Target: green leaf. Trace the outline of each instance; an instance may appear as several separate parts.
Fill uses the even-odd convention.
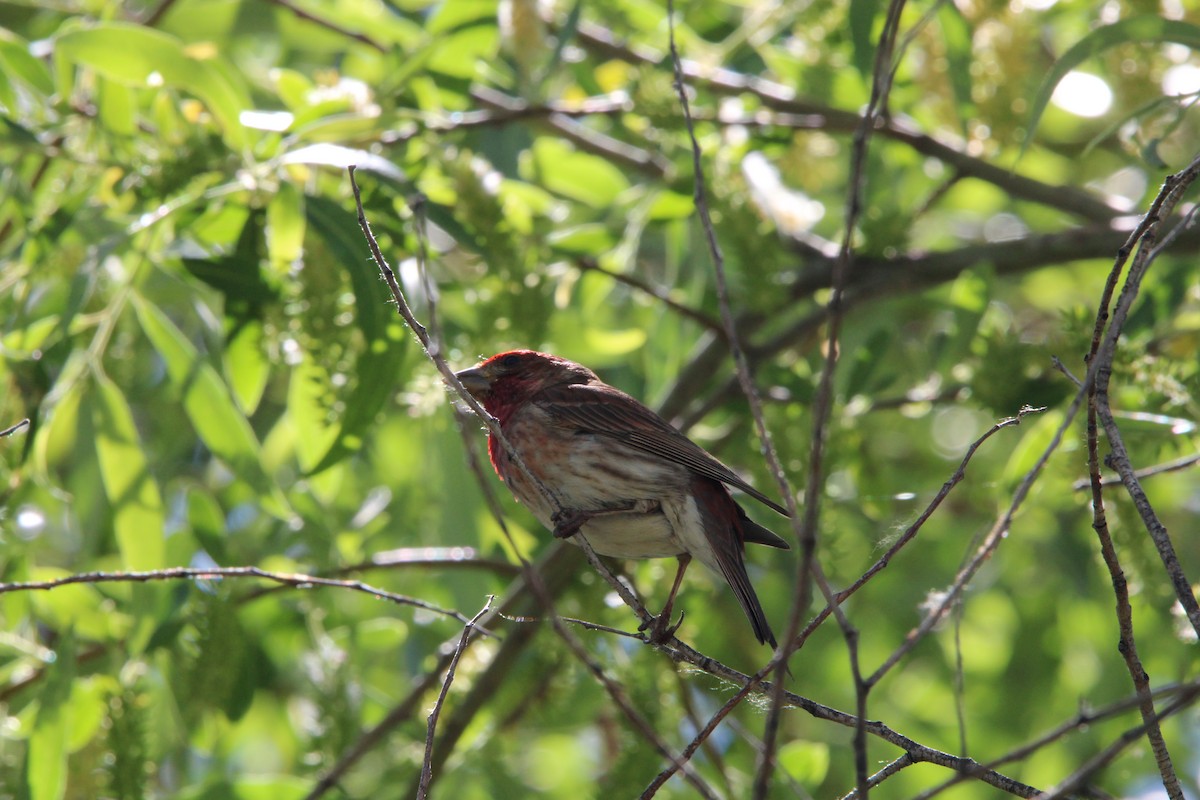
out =
[[[694,199],[691,195],[687,195],[664,189],[657,193],[648,213],[648,219],[652,221],[659,221],[681,219],[690,217],[696,213]]]
[[[228,388],[215,370],[159,307],[139,295],[133,294],[133,304],[141,326],[164,361],[171,383],[181,392],[184,409],[197,434],[208,448],[254,489],[267,511],[281,518],[289,518],[291,514],[285,497],[263,468],[259,443],[245,416],[239,411]]]
[[[260,671],[250,662],[251,658],[263,658],[262,654],[254,650],[233,606],[221,598],[208,596],[201,605],[195,620],[197,652],[193,658],[183,665],[181,678],[186,695],[198,698],[201,705],[219,709],[231,722],[240,719],[248,709],[253,696],[254,683]],[[198,711],[198,705],[191,705],[192,712]]]
[[[0,28],[0,72],[5,73],[7,79],[17,78],[28,87],[44,96],[53,94],[54,90],[53,80],[45,63],[31,54],[27,42]]]
[[[75,28],[55,38],[55,52],[58,57],[94,70],[104,77],[136,87],[172,86],[191,92],[203,101],[218,122],[228,144],[238,150],[248,145],[246,130],[239,122],[239,113],[251,107],[248,95],[237,87],[226,70],[222,69],[215,59],[192,58],[178,39],[162,32],[134,24],[115,22],[85,28]]]
[[[5,70],[0,67],[0,108],[4,110],[7,114],[16,114],[20,106],[17,98],[17,94],[9,79]]]
[[[872,332],[863,344],[856,348],[849,365],[845,391],[848,396],[853,396],[879,388],[881,384],[888,384],[895,374],[889,360],[880,357],[887,352],[894,337],[894,330],[881,328]]]
[[[123,567],[130,570],[153,570],[165,566],[164,521],[161,497],[157,483],[151,475],[135,425],[131,409],[119,387],[106,377],[96,379],[96,391],[88,395],[102,482],[113,513],[113,522]]]
[[[544,137],[535,141],[532,150],[532,165],[537,176],[528,176],[535,181],[539,180],[548,190],[596,208],[606,208],[612,205],[618,195],[629,187],[628,181],[620,170],[611,163],[597,156],[577,151],[565,141]]]
[[[1057,410],[1051,410],[1031,420],[1027,419],[1022,426],[1022,433],[1019,443],[1011,448],[1011,452],[1003,471],[1002,481],[1004,486],[1015,486],[1037,462],[1052,440],[1057,429],[1062,424],[1062,413]]]
[[[630,328],[622,330],[597,330],[589,327],[584,330],[584,339],[588,347],[595,353],[601,356],[609,357],[627,354],[639,350],[645,345],[647,334],[643,328]]]
[[[185,55],[182,44],[177,38],[156,30],[133,24],[121,23],[107,23],[88,28],[78,28],[59,35],[55,41],[55,54],[69,60],[89,67],[105,77],[131,85],[142,86],[160,80],[174,83],[184,80],[190,67],[190,59]]]
[[[41,472],[45,473],[68,465],[80,433],[80,411],[84,392],[84,381],[77,381],[73,384],[65,383],[69,388],[51,408],[48,423],[43,425],[37,433],[34,448],[35,463]]]
[[[590,223],[563,229],[552,234],[546,240],[557,249],[568,253],[598,255],[611,250],[614,245],[613,238],[604,225],[596,223]]]
[[[332,415],[332,394],[330,377],[325,369],[307,356],[304,361],[291,371],[287,405],[292,424],[297,432],[295,444],[297,456],[302,470],[307,474],[312,472],[331,452],[338,441],[342,427]],[[343,448],[342,456],[349,452]]]
[[[29,742],[27,768],[30,800],[58,800],[65,796],[67,785],[67,747],[71,724],[71,707],[68,701],[75,676],[76,659],[73,635],[68,631],[64,631],[52,663],[48,666],[44,682],[39,692],[39,705],[34,726]]]
[[[129,137],[137,133],[136,102],[133,91],[126,85],[101,78],[98,82],[97,107],[100,121],[110,131],[118,136]]]
[[[441,34],[477,25],[493,23],[496,13],[496,5],[494,0],[455,0],[457,2],[437,4],[426,25],[426,31],[430,34]]]
[[[853,47],[852,59],[855,67],[862,77],[865,83],[870,84],[873,79],[876,45],[873,35],[874,26],[881,4],[878,0],[850,0],[848,15],[851,42]]]
[[[1115,46],[1128,43],[1174,43],[1184,45],[1195,50],[1200,50],[1200,26],[1152,15],[1139,15],[1094,30],[1074,45],[1056,61],[1039,88],[1033,105],[1022,146],[1022,153],[1026,149],[1058,83],[1071,71],[1088,59]]]
[[[352,216],[337,204],[325,199],[311,198],[306,207],[309,225],[322,238],[332,254],[349,272],[355,297],[356,321],[366,340],[365,350],[358,356],[352,371],[356,382],[346,399],[339,430],[326,451],[311,467],[309,474],[321,472],[360,448],[366,433],[395,389],[396,378],[404,358],[406,337],[398,317],[393,316],[373,261],[362,256],[367,247]]]
[[[263,323],[257,319],[246,319],[239,322],[228,336],[224,355],[225,367],[233,393],[244,413],[252,414],[258,407],[270,376],[270,365],[264,351],[265,347]]]
[[[225,565],[230,563],[225,542],[225,519],[219,504],[207,491],[199,487],[190,487],[187,493],[187,521],[198,544],[219,564]]]
[[[973,59],[973,37],[970,25],[956,4],[951,2],[942,2],[937,10],[937,20],[942,33],[942,41],[946,49],[946,57],[949,64],[948,76],[958,111],[959,120],[963,127],[963,134],[966,135],[965,122],[973,116],[972,81],[971,66]]]
[[[286,181],[281,183],[278,190],[267,206],[265,231],[268,253],[273,266],[278,273],[285,274],[292,264],[302,256],[305,231],[304,194],[291,183]]]
[[[797,784],[804,786],[819,786],[827,775],[830,762],[829,745],[823,742],[791,741],[780,748],[778,759],[780,765]]]
[[[479,68],[479,64],[495,57],[499,41],[497,29],[491,25],[478,25],[463,28],[440,39],[428,60],[427,65],[428,70],[454,78],[469,80],[473,78]]]

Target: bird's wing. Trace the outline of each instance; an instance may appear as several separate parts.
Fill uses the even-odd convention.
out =
[[[539,392],[533,402],[560,424],[584,432],[611,437],[627,445],[684,466],[693,472],[739,489],[781,514],[788,516],[787,510],[754,488],[721,462],[669,425],[666,421],[632,397],[606,384],[589,383],[554,386]]]

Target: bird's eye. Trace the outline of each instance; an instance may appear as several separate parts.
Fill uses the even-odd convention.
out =
[[[509,368],[516,367],[520,361],[520,357],[515,354],[508,354],[502,358],[500,362],[502,367]]]

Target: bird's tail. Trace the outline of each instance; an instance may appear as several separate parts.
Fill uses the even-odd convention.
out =
[[[746,524],[752,524],[721,483],[698,476],[693,482],[692,488],[706,538],[711,549],[709,554],[694,553],[710,568],[720,573],[726,580],[750,622],[758,641],[776,647],[777,643],[757,595],[749,579],[745,564],[743,542],[747,540]],[[763,541],[759,538],[750,541]]]

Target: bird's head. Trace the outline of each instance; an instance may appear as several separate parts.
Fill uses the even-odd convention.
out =
[[[531,400],[540,392],[550,387],[565,384],[582,384],[599,379],[592,371],[577,363],[552,355],[530,350],[515,350],[494,355],[471,368],[455,373],[465,388],[494,416],[503,423],[522,404]]]

